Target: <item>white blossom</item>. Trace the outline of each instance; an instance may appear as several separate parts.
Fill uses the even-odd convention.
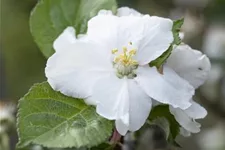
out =
[[[130,16],[128,15],[137,16],[142,16],[144,15],[135,10],[131,8],[127,7],[120,7],[122,8],[118,8],[117,11],[116,16],[120,16],[118,17],[125,16]],[[100,10],[98,14],[99,15],[113,15],[113,12],[110,10]]]
[[[171,68],[180,76],[187,81],[196,88],[203,84],[208,77],[209,71],[210,73],[211,66],[210,62],[207,56],[201,53],[200,51],[192,49],[191,47],[185,44],[181,44],[173,50],[171,55],[170,56],[167,61],[167,65]]]
[[[162,103],[171,105],[175,108],[187,109],[191,104],[191,99],[194,93],[194,89],[187,81],[182,78],[172,69],[166,64],[163,70],[163,74],[160,74],[155,67],[149,67],[148,63],[159,57],[162,53],[166,51],[173,41],[173,37],[172,28],[173,24],[172,20],[148,15],[143,15],[131,9],[123,8],[118,11],[119,16],[115,16],[109,11],[102,11],[96,16],[89,20],[87,34],[77,41],[74,34],[75,30],[70,27],[65,30],[54,42],[54,48],[56,52],[48,59],[45,71],[49,83],[53,89],[66,95],[78,98],[84,98],[86,103],[96,105],[96,109],[97,113],[106,118],[112,120],[116,120],[116,127],[120,134],[125,135],[127,131],[136,131],[144,124],[148,116],[152,106],[152,98]]]
[[[174,116],[177,121],[181,126],[180,133],[185,136],[189,136],[191,132],[192,133],[196,133],[200,132],[200,130],[201,124],[200,124],[194,120],[196,119],[200,119],[204,118],[207,114],[207,112],[203,107],[196,103],[197,102],[192,101],[192,105],[188,108],[184,110],[183,110],[179,108],[172,108],[174,107],[170,106],[170,111]]]
[[[196,88],[197,88],[204,83],[208,76],[211,67],[210,62],[207,56],[202,54],[200,51],[195,50],[191,49],[192,48],[187,45],[183,44],[173,50],[171,55],[168,59],[167,61],[167,65],[173,69],[180,76],[186,80]],[[203,118],[207,115],[207,111],[201,106],[192,100],[191,101],[192,105],[189,108],[185,109],[175,108],[172,106],[170,106],[170,111],[181,126],[180,133],[185,136],[189,136],[191,132],[192,133],[196,133],[200,131],[200,129],[201,125],[194,120]]]

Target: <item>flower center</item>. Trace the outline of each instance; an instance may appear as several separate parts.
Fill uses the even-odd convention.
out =
[[[133,57],[136,53],[136,49],[130,49],[129,51],[127,47],[123,47],[123,52],[120,54],[118,54],[118,49],[114,49],[112,50],[112,54],[115,55],[113,61],[113,65],[116,70],[116,73],[119,78],[124,78],[122,77],[127,76],[127,78],[131,79],[135,77],[136,77],[136,75],[135,71],[138,67],[138,63]],[[132,45],[131,41],[129,44],[130,45]]]

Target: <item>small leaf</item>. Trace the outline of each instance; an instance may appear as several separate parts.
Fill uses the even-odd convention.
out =
[[[180,40],[179,34],[182,24],[183,26],[184,21],[183,17],[182,19],[177,20],[173,22],[173,28],[172,28],[174,39],[173,44],[179,45],[181,42],[181,38]]]
[[[88,20],[97,14],[99,10],[104,9],[116,11],[117,5],[116,0],[40,0],[36,6],[31,14],[30,19],[30,24],[31,32],[33,36],[35,41],[46,58],[50,57],[54,53],[53,46],[54,41],[67,26],[73,26],[76,30],[76,35],[86,32]]]
[[[181,40],[179,36],[180,29],[183,24],[184,20],[185,19],[179,19],[181,20],[177,20],[173,22],[173,26],[172,29],[174,40],[172,44],[170,46],[161,56],[154,60],[149,63],[150,68],[151,67],[156,66],[158,70],[159,70],[166,61],[172,52],[174,44],[175,45],[179,45],[181,42]],[[162,72],[163,74],[163,70],[162,68]]]
[[[165,133],[166,137],[166,139],[168,139],[170,134],[170,125],[168,121],[165,117],[159,117],[151,121],[151,125],[152,124],[158,125],[161,129],[162,128]]]
[[[163,74],[163,69],[162,66],[167,59],[170,55],[173,49],[173,48],[172,44],[168,49],[168,50],[164,52],[161,56],[154,60],[149,63],[150,68],[151,67],[156,66],[159,71],[160,69],[161,68],[161,73],[162,72],[161,74]]]
[[[151,111],[149,118],[150,121],[152,121],[157,118],[162,117],[166,118],[168,120],[170,127],[170,133],[172,138],[175,139],[178,134],[179,134],[179,130],[180,126],[178,122],[175,120],[174,116],[170,113],[169,108],[169,106],[167,105],[157,105],[159,106],[155,106]]]
[[[95,109],[91,106],[86,105],[81,99],[77,99],[65,96],[60,93],[55,91],[51,88],[47,82],[35,85],[30,89],[29,93],[19,100],[18,122],[17,126],[18,126],[19,141],[18,146],[22,147],[26,146],[30,144],[38,144],[42,145],[46,147],[55,147],[59,148],[74,147],[78,148],[83,147],[90,147],[95,146],[104,142],[109,138],[112,133],[113,129],[112,122],[101,117],[96,113]]]

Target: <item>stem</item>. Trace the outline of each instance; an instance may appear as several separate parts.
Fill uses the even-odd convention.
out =
[[[113,144],[120,142],[122,136],[120,135],[116,129],[114,129],[114,130],[111,140],[110,138],[110,143]]]

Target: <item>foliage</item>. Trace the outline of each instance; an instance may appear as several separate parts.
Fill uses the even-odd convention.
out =
[[[55,91],[51,88],[47,82],[35,85],[30,89],[29,93],[19,100],[18,124],[19,142],[18,146],[21,147],[26,146],[31,143],[35,144],[39,144],[48,147],[78,147],[91,147],[107,141],[113,130],[112,122],[103,118],[96,114],[95,108],[91,106],[85,104],[82,100],[69,97],[65,96],[60,93]]]
[[[88,20],[93,17],[97,14],[99,10],[104,9],[111,10],[115,11],[117,6],[116,1],[114,0],[58,0],[40,0],[36,6],[31,14],[30,19],[30,24],[31,32],[33,36],[35,41],[46,58],[50,57],[54,53],[53,44],[54,41],[67,26],[73,26],[76,30],[76,35],[86,32]]]
[[[167,129],[166,128],[167,133],[165,134],[170,135],[166,137],[168,137],[168,140],[174,140],[179,133],[179,129],[180,127],[179,123],[175,120],[174,116],[170,113],[169,106],[167,105],[157,105],[159,106],[155,106],[152,110],[150,114],[149,119],[150,121],[154,121],[156,119],[161,117],[167,119],[167,120],[169,123],[169,134]]]

